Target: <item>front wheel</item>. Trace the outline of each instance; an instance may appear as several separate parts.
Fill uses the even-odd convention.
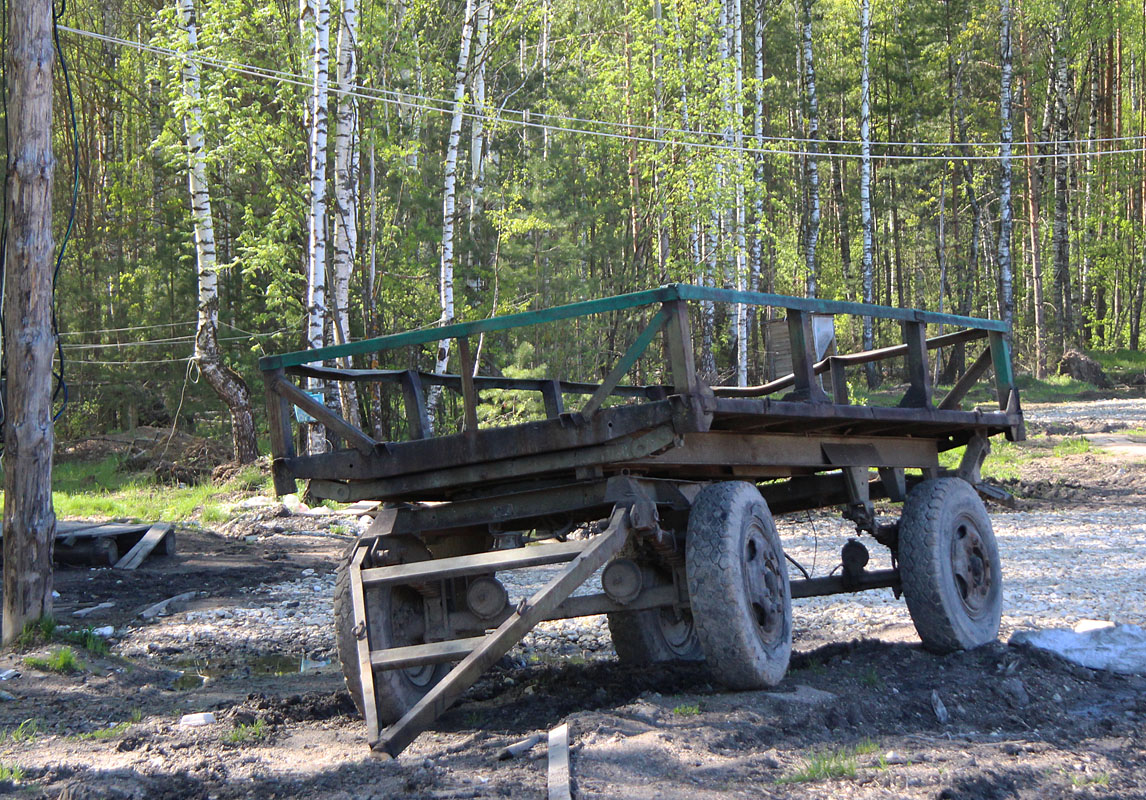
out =
[[[368,611],[370,649],[375,650],[425,643],[424,599],[408,586],[367,587],[364,592]],[[448,664],[433,664],[401,669],[374,672],[374,686],[378,719],[383,727],[396,722],[411,708],[448,672]],[[351,597],[349,565],[357,544],[349,549],[336,574],[334,611],[338,652],[348,691],[360,713],[365,714],[361,690],[358,648]],[[394,537],[394,546],[401,550],[398,563],[409,563],[431,559],[430,551],[415,537]]]
[[[984,504],[972,486],[960,478],[940,478],[926,481],[916,486],[907,497],[899,529],[898,558],[904,596],[915,627],[925,647],[933,652],[944,653],[973,648],[994,640],[997,636],[1001,620],[1002,584],[1000,561],[992,526]]]
[[[690,512],[686,540],[686,565],[690,603],[698,637],[709,665],[717,679],[734,690],[770,687],[779,682],[787,671],[792,645],[792,622],[790,587],[783,549],[769,509],[755,486],[744,482],[724,482],[708,486],[700,492]]]

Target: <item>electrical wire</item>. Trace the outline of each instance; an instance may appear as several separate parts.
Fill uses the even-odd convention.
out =
[[[196,324],[196,320],[189,320],[191,321],[172,323],[161,323],[150,325],[132,326],[120,328],[91,330],[85,331],[68,331],[59,333],[62,336],[70,336],[95,335],[161,328],[166,327],[176,327],[186,325],[192,325]]]
[[[121,366],[156,365],[163,364],[182,363],[193,359],[194,355],[189,357],[154,360],[126,361],[79,360],[75,363],[82,365]]]
[[[189,343],[194,341],[196,337],[192,335],[153,340],[122,342],[100,343],[83,343],[63,345],[63,349],[71,351],[80,350],[90,350],[108,348],[126,348],[144,346],[169,346],[174,344]],[[253,337],[263,338],[277,335],[284,332],[284,329],[272,332],[264,333],[250,333],[243,336],[217,337],[218,342],[246,341]]]
[[[691,149],[761,155],[848,159],[863,159],[863,154],[760,146],[749,147],[720,142],[691,141],[678,138],[664,138],[658,134],[671,131],[667,129],[500,108],[497,113],[461,111],[463,117],[482,120],[489,123],[658,145],[679,146]],[[117,45],[235,73],[308,88],[311,84],[298,74],[181,52],[173,49],[119,38],[81,29],[62,27],[65,31]],[[355,85],[348,89],[333,84],[328,88],[331,93],[443,114],[454,114],[453,100]],[[1141,141],[1144,147],[1062,153],[1012,153],[1010,159],[1019,161],[1068,157],[1100,157],[1141,153],[1146,147],[1146,135],[1098,140],[1067,140],[1047,142],[1012,142],[1013,147],[1031,147],[1051,145],[1090,145],[1099,141]],[[871,157],[881,160],[919,161],[1000,161],[1003,155],[882,153]],[[901,146],[959,148],[972,147],[999,147],[1003,143],[969,142],[873,142],[872,146]],[[635,130],[653,131],[657,136],[643,136],[533,121],[534,116],[571,123],[577,122]],[[808,139],[789,137],[769,137],[767,141],[797,145],[828,144],[861,145],[860,141]],[[688,136],[716,136],[727,138],[725,133],[671,129],[676,133]],[[507,118],[506,114],[519,115],[520,119]]]
[[[67,0],[61,0],[58,13],[53,3],[52,27],[54,47],[61,66],[68,103],[69,117],[72,135],[72,169],[73,185],[67,225],[59,246],[55,267],[52,276],[51,325],[56,344],[60,370],[56,374],[57,386],[52,396],[53,404],[62,393],[62,401],[59,409],[53,416],[53,421],[58,420],[68,405],[68,388],[65,376],[65,363],[64,351],[59,334],[56,295],[57,281],[74,225],[78,201],[80,175],[79,170],[79,149],[77,120],[70,75],[59,37],[59,20],[67,11]]]

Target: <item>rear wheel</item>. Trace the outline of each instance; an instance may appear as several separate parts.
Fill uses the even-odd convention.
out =
[[[743,482],[726,482],[708,486],[700,492],[690,512],[686,541],[686,563],[690,601],[699,641],[716,678],[733,689],[752,689],[776,685],[786,673],[791,651],[792,637],[790,586],[782,547],[768,506],[754,485]]]
[[[687,609],[679,611],[670,607],[633,611],[621,611],[608,613],[608,624],[616,653],[622,662],[634,664],[645,664],[675,661],[704,661],[704,654],[697,636],[691,612]]]
[[[368,612],[370,649],[375,650],[425,643],[424,598],[411,588],[404,586],[385,586],[364,589]],[[447,673],[450,664],[420,665],[406,669],[379,671],[374,672],[374,686],[379,724],[385,726],[397,721]],[[338,652],[347,687],[360,713],[364,713],[360,679],[358,648],[350,590],[350,563],[357,545],[350,548],[339,567],[336,576],[334,607]],[[431,559],[430,551],[415,537],[395,537],[396,563],[410,563]]]
[[[917,632],[926,648],[941,653],[974,648],[997,638],[1001,617],[1002,593],[1001,566],[992,526],[984,504],[972,486],[960,478],[941,478],[922,482],[911,491],[905,504],[899,530],[898,557],[904,596]]]

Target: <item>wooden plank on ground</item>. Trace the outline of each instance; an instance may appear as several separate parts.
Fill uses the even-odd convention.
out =
[[[167,536],[172,529],[172,525],[165,523],[154,523],[144,535],[119,561],[115,563],[114,568],[118,569],[135,570]]]
[[[548,800],[571,800],[569,737],[568,723],[563,723],[556,728],[550,731],[548,737]]]

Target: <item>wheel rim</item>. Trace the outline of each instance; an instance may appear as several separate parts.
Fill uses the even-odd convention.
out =
[[[389,620],[391,647],[424,644],[424,599],[414,591],[404,587],[396,587],[390,590],[392,607]],[[427,664],[404,669],[400,672],[408,682],[419,689],[427,688],[433,684],[435,665]]]
[[[974,521],[964,515],[958,519],[954,527],[950,548],[952,580],[965,610],[972,618],[978,618],[990,609],[990,598],[994,587],[993,564],[991,555]]]
[[[753,516],[746,529],[743,558],[746,595],[750,612],[755,622],[758,636],[765,644],[783,640],[786,619],[783,586],[782,568],[775,548],[770,545],[767,533],[760,519]]]
[[[696,642],[693,621],[691,615],[687,612],[678,612],[671,608],[661,608],[658,617],[658,623],[662,639],[668,650],[678,657],[685,658],[693,654]]]

